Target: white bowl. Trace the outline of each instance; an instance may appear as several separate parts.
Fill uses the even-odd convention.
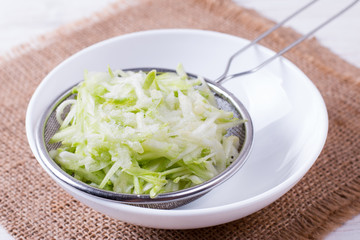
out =
[[[223,86],[240,99],[248,110],[252,118],[254,126],[254,140],[253,149],[244,167],[229,180],[202,197],[184,206],[170,210],[150,209],[132,206],[98,198],[72,188],[58,179],[48,170],[48,174],[63,188],[81,202],[103,213],[120,220],[139,225],[157,228],[184,229],[206,227],[226,223],[243,217],[255,212],[273,202],[285,193],[299,181],[314,163],[321,151],[326,140],[328,124],[327,113],[323,99],[314,85],[296,66],[284,58],[279,58],[256,73],[226,82]],[[81,80],[85,69],[92,71],[106,71],[108,65],[114,69],[121,69],[143,67],[175,68],[181,62],[188,72],[204,76],[209,79],[215,79],[222,74],[228,58],[249,41],[230,35],[208,31],[184,29],[172,29],[170,30],[156,30],[134,33],[110,39],[86,48],[64,61],[49,73],[36,90],[29,104],[26,119],[26,130],[29,143],[36,158],[40,159],[35,141],[40,120],[47,107],[46,102],[54,102],[59,95]],[[252,68],[271,55],[272,51],[260,46],[257,46],[245,52],[232,63],[231,74]]]

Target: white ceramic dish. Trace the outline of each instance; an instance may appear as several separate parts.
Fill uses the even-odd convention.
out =
[[[326,140],[328,124],[327,113],[323,99],[314,85],[295,65],[284,58],[280,58],[254,74],[228,81],[223,86],[236,95],[246,105],[254,124],[254,143],[252,152],[243,168],[229,180],[194,202],[173,210],[148,209],[121,204],[97,198],[71,188],[60,181],[48,171],[50,176],[69,193],[85,204],[103,213],[120,220],[139,225],[157,228],[184,229],[206,227],[225,223],[244,217],[261,209],[273,202],[284,194],[300,180],[313,164],[319,155]],[[237,37],[216,32],[185,29],[172,29],[170,30],[156,30],[134,33],[110,39],[87,48],[67,59],[49,73],[36,90],[29,104],[26,119],[26,129],[29,142],[36,158],[39,159],[34,141],[36,132],[41,116],[46,109],[45,101],[53,101],[68,88],[81,80],[85,69],[93,71],[106,71],[108,64],[114,69],[121,69],[139,67],[160,67],[173,69],[181,62],[188,72],[204,76],[209,79],[215,79],[220,76],[229,57],[249,41]],[[244,53],[233,62],[230,73],[240,72],[254,66],[274,53],[263,47],[257,46]]]

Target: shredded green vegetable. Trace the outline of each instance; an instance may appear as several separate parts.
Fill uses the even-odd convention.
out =
[[[51,142],[61,142],[61,147],[50,152],[51,156],[67,173],[84,182],[96,187],[121,193],[136,194],[149,194],[152,198],[161,193],[176,191],[196,185],[208,180],[222,172],[238,155],[239,139],[234,136],[225,136],[227,129],[239,125],[242,121],[233,117],[233,113],[217,109],[213,94],[206,83],[202,78],[192,79],[187,76],[180,64],[176,73],[158,73],[154,70],[148,73],[142,72],[125,72],[120,70],[112,71],[109,67],[108,72],[85,73],[84,81],[72,90],[76,95],[75,99],[64,101],[57,109],[57,119],[61,125],[58,131],[52,138]],[[66,106],[70,106],[70,110],[64,119],[60,118]]]

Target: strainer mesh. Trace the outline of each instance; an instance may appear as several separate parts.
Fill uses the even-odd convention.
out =
[[[49,152],[56,149],[61,146],[61,143],[50,143],[50,140],[58,130],[60,126],[56,118],[56,111],[58,106],[64,101],[70,99],[74,99],[77,95],[69,93],[61,98],[59,102],[57,102],[51,110],[47,118],[44,122],[43,138],[46,150]],[[198,194],[193,196],[189,196],[185,198],[181,199],[173,199],[160,202],[159,201],[151,202],[132,201],[123,203],[137,206],[150,208],[165,209],[169,209],[181,206],[190,202],[200,197],[210,190]],[[235,102],[232,101],[231,97],[226,96],[219,92],[214,89],[210,86],[213,90],[218,107],[223,110],[233,112],[235,118],[244,119],[239,110],[241,107],[237,106]],[[233,135],[238,137],[240,143],[239,152],[243,147],[246,139],[247,131],[245,124],[240,124],[239,126],[228,129],[227,135]],[[70,110],[70,106],[67,106],[63,111],[62,119],[64,119]]]

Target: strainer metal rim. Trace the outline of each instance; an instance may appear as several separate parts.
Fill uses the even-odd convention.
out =
[[[55,101],[48,105],[47,109],[39,120],[35,138],[36,148],[39,154],[42,164],[51,174],[64,183],[80,191],[100,198],[127,204],[158,204],[171,202],[182,201],[201,196],[227,180],[237,172],[245,163],[250,153],[253,144],[254,130],[252,121],[250,115],[244,105],[230,92],[220,85],[209,80],[205,79],[212,91],[220,95],[229,100],[244,119],[246,119],[244,126],[246,132],[244,142],[238,157],[221,173],[207,181],[198,185],[178,191],[160,194],[156,197],[151,199],[149,195],[143,195],[119,193],[101,189],[91,186],[74,178],[64,171],[50,156],[47,150],[43,132],[46,124],[46,122],[54,108],[65,98],[71,94],[71,90],[75,85],[71,87],[66,91]],[[156,69],[160,71],[174,71],[169,69],[157,68],[136,68],[132,69],[124,69],[124,71],[141,69],[146,70]],[[197,76],[193,74],[187,74],[190,76]]]

